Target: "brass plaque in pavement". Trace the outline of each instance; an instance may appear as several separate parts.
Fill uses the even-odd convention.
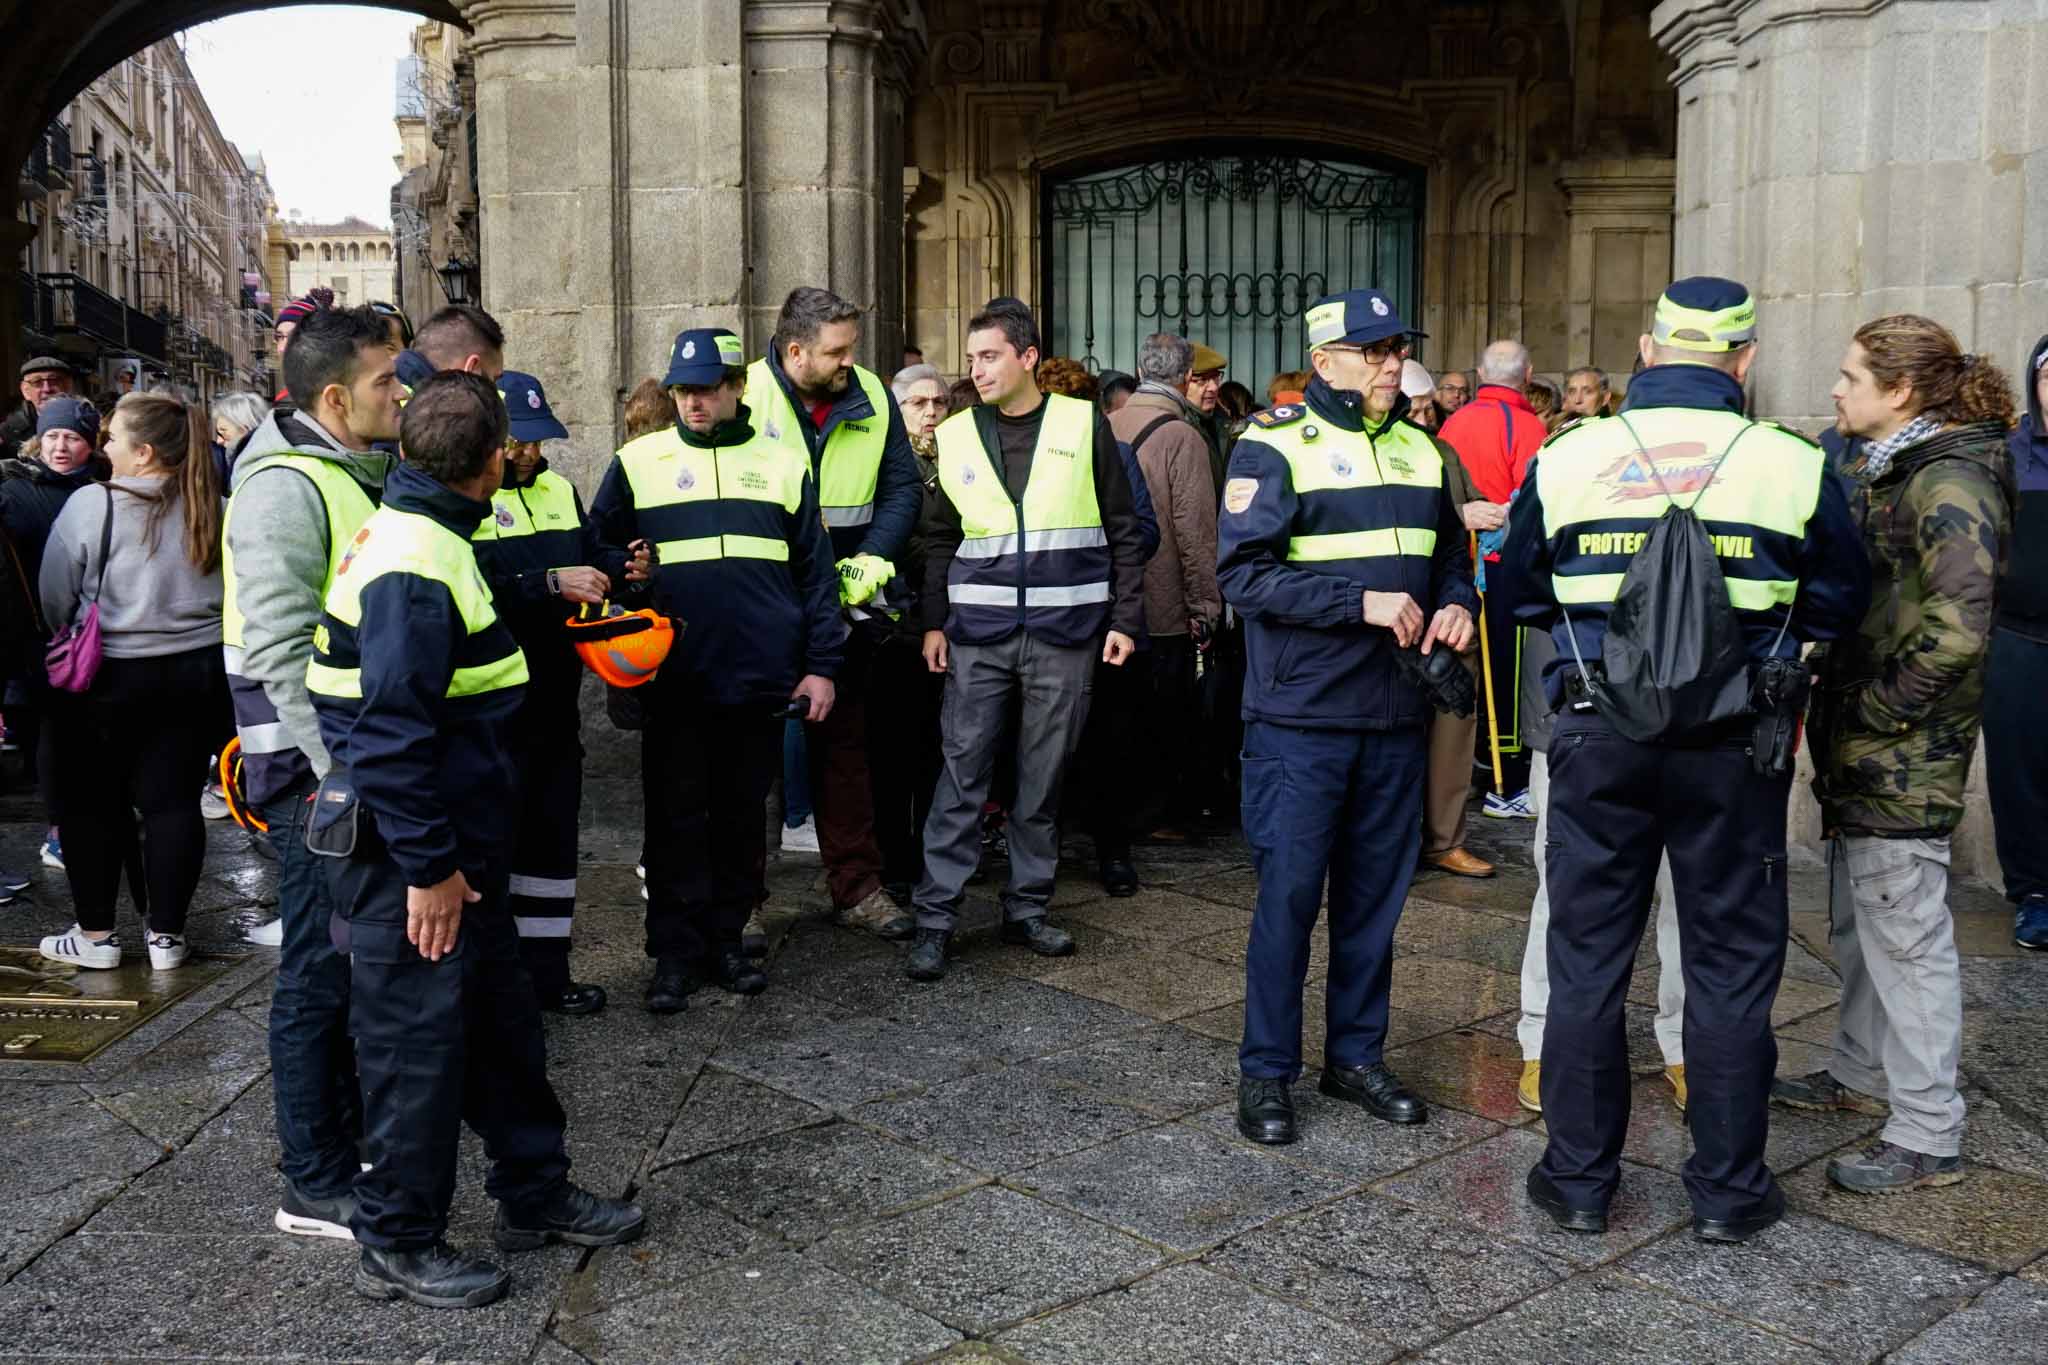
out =
[[[127,957],[117,970],[84,970],[44,959],[33,947],[0,946],[0,1061],[83,1062],[236,965],[237,957],[192,957],[175,971],[152,971],[145,952]]]

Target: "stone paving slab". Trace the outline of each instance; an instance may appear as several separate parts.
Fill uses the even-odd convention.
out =
[[[2048,1340],[2048,1288],[2022,1280],[2008,1279],[1997,1284],[1965,1309],[1943,1319],[1888,1357],[1888,1365],[1947,1365],[1951,1362],[1972,1359],[2021,1361],[2038,1358]]]
[[[1737,1365],[1819,1365],[1834,1358],[1811,1347],[1609,1272],[1577,1279],[1520,1304],[1424,1353],[1419,1359],[1444,1365],[1523,1365],[1536,1357],[1559,1361],[1629,1361],[1633,1365],[1697,1365],[1705,1360]]]
[[[1503,1131],[1499,1124],[1455,1110],[1437,1108],[1424,1125],[1396,1125],[1373,1119],[1356,1106],[1321,1094],[1310,1081],[1293,1086],[1300,1136],[1297,1143],[1281,1148],[1252,1144],[1236,1131],[1236,1100],[1185,1120],[1227,1141],[1275,1159],[1304,1162],[1337,1177],[1360,1181],[1376,1179],[1420,1164]]]
[[[940,1153],[968,1167],[993,1176],[1023,1170],[1055,1157],[1089,1148],[1158,1122],[1155,1116],[1111,1101],[1095,1091],[1075,1085],[1031,1067],[1012,1067],[929,1088],[924,1092],[859,1106],[851,1117],[884,1130],[920,1148]]]
[[[1117,1103],[1171,1119],[1235,1097],[1238,1074],[1236,1046],[1168,1023],[1069,1050],[1029,1063],[1033,1069]]]
[[[1670,1237],[1622,1261],[1621,1271],[1684,1298],[1756,1322],[1825,1350],[1867,1359],[1899,1345],[1990,1286],[1997,1277],[1981,1267],[1843,1227],[1796,1212],[1739,1248],[1703,1248],[1686,1235]]]
[[[984,1187],[901,1216],[836,1232],[819,1244],[816,1251],[844,1273],[965,1332],[984,1337],[1020,1321],[1134,1279],[1164,1263],[1172,1253],[1008,1188]]]
[[[1278,1216],[1337,1197],[1360,1184],[1299,1164],[1270,1160],[1258,1152],[1220,1141],[1187,1126],[1170,1125],[1146,1130],[1036,1168],[1007,1183],[1153,1241],[1187,1252],[1207,1248]]]
[[[1574,1268],[1567,1262],[1503,1242],[1481,1230],[1370,1194],[1361,1194],[1301,1217],[1276,1221],[1236,1239],[1206,1258],[1204,1263],[1403,1347],[1422,1346],[1564,1280]]]
[[[1875,1197],[1843,1191],[1826,1180],[1823,1162],[1816,1162],[1786,1182],[1796,1207],[1832,1221],[2003,1270],[2015,1270],[2048,1252],[2048,1182],[1982,1165],[1969,1171],[1963,1184]]]
[[[1127,1289],[1113,1291],[1005,1333],[999,1340],[1036,1365],[1097,1365],[1112,1357],[1122,1365],[1240,1365],[1255,1361],[1285,1361],[1295,1365],[1358,1365],[1391,1359],[1398,1349],[1384,1339],[1367,1335],[1302,1308],[1261,1294],[1233,1279],[1193,1264],[1167,1269]]]

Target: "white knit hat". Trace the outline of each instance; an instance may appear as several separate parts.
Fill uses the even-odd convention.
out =
[[[1403,364],[1401,386],[1403,394],[1412,399],[1433,395],[1436,385],[1429,371],[1414,359],[1406,359]]]

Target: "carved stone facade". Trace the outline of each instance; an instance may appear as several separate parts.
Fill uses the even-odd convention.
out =
[[[1200,156],[1282,146],[1421,174],[1421,317],[1434,363],[1468,365],[1491,336],[1526,337],[1542,370],[1593,361],[1625,373],[1645,310],[1668,270],[1674,115],[1666,63],[1650,43],[1644,0],[1507,0],[1503,3],[1439,3],[1417,0],[1050,0],[932,0],[929,68],[909,110],[906,245],[910,330],[933,362],[956,369],[962,324],[972,308],[996,293],[1047,303],[1043,203],[1048,178],[1167,154]],[[1330,280],[1333,289],[1377,281]],[[1236,376],[1258,387],[1265,374]]]

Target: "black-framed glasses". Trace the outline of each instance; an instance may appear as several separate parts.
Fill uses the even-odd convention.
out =
[[[1391,358],[1406,360],[1412,349],[1412,338],[1402,335],[1363,345],[1347,344],[1327,344],[1320,349],[1331,351],[1339,351],[1359,354],[1370,365],[1381,365]]]

